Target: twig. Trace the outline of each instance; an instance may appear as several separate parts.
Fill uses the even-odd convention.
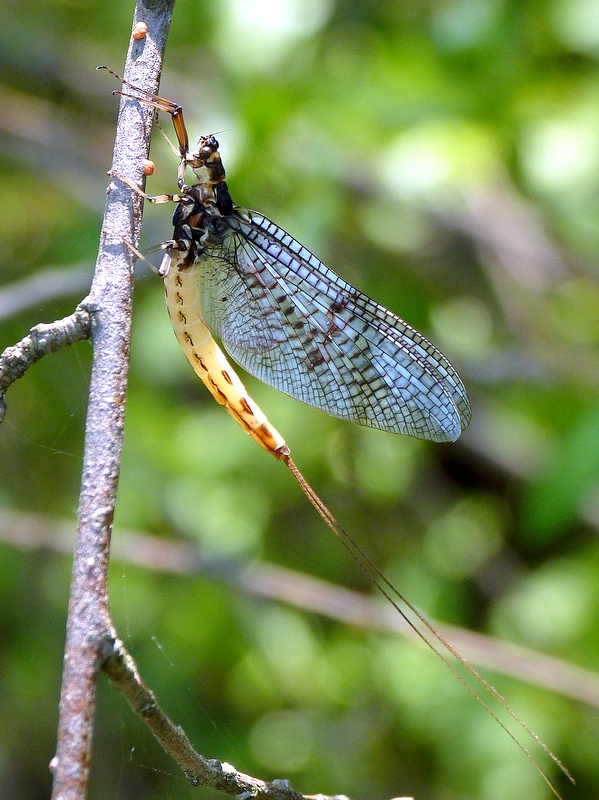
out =
[[[73,343],[89,338],[90,334],[90,305],[88,297],[77,308],[74,313],[60,320],[47,324],[39,324],[31,329],[29,335],[13,346],[7,347],[0,356],[0,423],[4,418],[6,407],[4,398],[6,390],[18,379],[24,375],[28,368],[48,353],[55,352]]]
[[[144,684],[131,657],[120,640],[114,639],[106,642],[102,669],[109,677],[114,687],[123,693],[133,710],[143,719],[165,751],[174,758],[181,767],[188,781],[195,786],[208,786],[236,797],[263,798],[270,800],[314,800],[315,796],[322,800],[347,800],[346,796],[338,795],[328,797],[324,795],[313,796],[303,795],[293,790],[287,781],[279,780],[269,783],[237,771],[232,765],[213,759],[206,759],[195,751],[181,727],[173,723],[157,703],[155,696]]]
[[[113,635],[107,604],[107,573],[110,541],[121,455],[131,322],[132,256],[124,241],[137,242],[141,222],[142,198],[124,185],[112,182],[109,188],[102,231],[114,232],[114,238],[103,233],[91,291],[94,312],[91,334],[94,348],[86,429],[77,536],[67,624],[67,636],[60,704],[57,752],[52,764],[54,773],[53,800],[84,800],[87,790],[98,666],[106,643]],[[142,20],[148,24],[148,34],[143,41],[131,40],[125,71],[128,80],[153,92],[157,91],[163,53],[174,0],[144,4],[137,0],[134,22]],[[148,156],[152,117],[151,111],[130,100],[122,99],[115,141],[112,170],[139,184],[143,181],[142,161]]]

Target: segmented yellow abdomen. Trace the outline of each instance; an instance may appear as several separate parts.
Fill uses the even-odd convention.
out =
[[[192,367],[218,402],[225,407],[243,429],[265,449],[279,459],[284,459],[290,454],[283,438],[269,422],[263,412],[248,394],[246,389],[200,317],[198,296],[199,266],[197,262],[190,267],[179,266],[176,256],[171,258],[164,280],[167,305],[174,331],[181,346]]]

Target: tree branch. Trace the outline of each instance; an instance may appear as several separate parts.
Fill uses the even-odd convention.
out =
[[[109,185],[99,254],[90,295],[90,303],[94,310],[91,329],[93,356],[76,545],[67,624],[67,636],[59,713],[57,752],[52,764],[54,773],[53,800],[84,800],[87,790],[98,667],[107,641],[114,636],[108,612],[107,579],[110,540],[121,457],[130,336],[133,269],[131,252],[124,242],[137,242],[141,223],[142,198],[120,182]],[[138,0],[133,22],[144,20],[148,26],[147,36],[141,40],[131,39],[125,70],[126,79],[152,92],[157,91],[164,49],[174,0],[144,4]],[[111,174],[123,175],[139,185],[143,180],[142,160],[148,156],[153,110],[134,101],[121,98]]]
[[[38,324],[31,329],[29,335],[13,346],[6,348],[0,356],[0,423],[4,418],[6,407],[4,398],[6,390],[18,379],[24,375],[28,368],[48,353],[55,352],[73,343],[89,338],[91,328],[89,298],[79,305],[73,314],[60,320],[47,324]]]
[[[236,797],[242,796],[270,800],[315,800],[349,800],[345,796],[303,795],[293,790],[287,781],[279,780],[269,783],[237,771],[232,765],[213,759],[206,759],[195,751],[181,727],[174,724],[157,703],[155,696],[144,684],[131,657],[120,640],[114,639],[106,643],[105,656],[102,668],[110,679],[113,686],[124,694],[131,707],[146,723],[164,750],[176,760],[190,783],[195,786],[208,786]]]

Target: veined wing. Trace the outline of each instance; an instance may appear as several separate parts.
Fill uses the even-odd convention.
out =
[[[463,383],[450,363],[427,339],[392,313],[341,279],[284,230],[259,213],[238,209],[225,219],[229,226],[219,244],[209,243],[199,265],[199,297],[202,318],[215,335],[219,337],[234,360],[265,383],[330,414],[371,427],[437,441],[454,441],[470,422],[470,407]]]

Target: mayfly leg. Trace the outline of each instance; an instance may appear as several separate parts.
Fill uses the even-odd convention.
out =
[[[137,194],[152,204],[159,204],[172,202],[179,203],[187,203],[187,198],[182,194],[173,194],[149,195],[127,177],[111,171],[109,174],[123,182]]]
[[[189,150],[189,140],[186,126],[184,121],[182,107],[175,103],[152,93],[142,88],[132,84],[106,65],[100,65],[96,69],[105,69],[125,86],[137,93],[143,95],[141,98],[136,95],[116,90],[112,93],[126,97],[137,99],[158,110],[167,113],[171,116],[179,145],[180,154],[182,159],[185,159]]]
[[[185,173],[188,166],[195,170],[197,166],[201,167],[214,152],[209,148],[204,154],[201,148],[196,157],[189,152],[189,137],[183,115],[182,107],[178,104],[168,100],[132,84],[106,65],[100,65],[96,69],[105,69],[125,86],[137,94],[115,90],[113,94],[137,100],[157,110],[170,114],[179,146],[180,161],[178,171],[178,185],[182,190],[185,185]],[[173,146],[159,124],[158,126],[172,148]],[[221,180],[224,175],[224,170],[222,170]]]

